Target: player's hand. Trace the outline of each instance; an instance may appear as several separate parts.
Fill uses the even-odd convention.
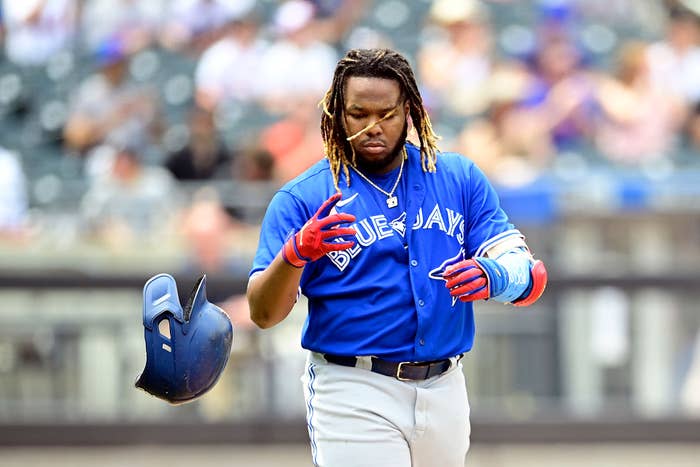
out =
[[[283,259],[291,265],[299,268],[303,267],[309,262],[317,260],[329,252],[349,249],[355,245],[355,241],[344,240],[343,236],[355,236],[356,230],[351,227],[340,227],[341,224],[354,222],[356,219],[354,215],[346,213],[330,213],[334,206],[342,197],[341,193],[336,193],[324,202],[312,218],[308,220],[300,230],[286,242],[282,250]]]
[[[483,300],[499,295],[506,287],[508,280],[505,270],[497,264],[495,260],[482,257],[465,259],[446,268],[443,277],[446,281],[446,286],[449,290],[450,295],[464,302]]]

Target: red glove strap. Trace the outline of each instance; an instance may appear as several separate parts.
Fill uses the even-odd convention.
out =
[[[538,300],[543,293],[547,283],[547,272],[543,262],[540,260],[535,260],[531,269],[532,288],[529,294],[513,303],[514,306],[528,306]]]
[[[308,261],[301,259],[298,254],[296,250],[295,243],[295,238],[293,235],[284,245],[282,251],[282,255],[284,260],[289,264],[297,268],[302,268],[306,265]]]

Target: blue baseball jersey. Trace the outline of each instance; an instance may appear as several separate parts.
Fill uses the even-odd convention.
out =
[[[301,292],[308,298],[308,315],[302,331],[302,347],[318,352],[350,356],[371,355],[394,361],[423,361],[447,358],[470,350],[474,342],[475,327],[472,303],[461,302],[450,295],[442,275],[447,266],[464,258],[482,255],[488,248],[513,235],[522,235],[513,226],[500,206],[497,194],[482,172],[465,156],[455,153],[438,153],[436,172],[424,172],[421,165],[419,148],[407,142],[407,156],[396,192],[400,204],[390,208],[386,202],[387,196],[351,170],[349,183],[342,173],[339,184],[343,197],[333,209],[355,215],[356,245],[351,249],[331,253],[305,266],[300,283]],[[335,191],[329,161],[325,158],[282,187],[271,200],[262,223],[259,245],[250,275],[266,268],[280,251],[285,241],[301,227]],[[372,182],[389,192],[402,169],[398,168],[385,175],[371,177]]]

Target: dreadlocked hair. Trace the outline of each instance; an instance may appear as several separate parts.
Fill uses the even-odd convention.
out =
[[[335,187],[338,191],[341,169],[349,183],[349,166],[356,164],[355,155],[351,145],[347,140],[343,119],[344,103],[344,87],[347,77],[372,77],[396,80],[399,84],[403,95],[409,102],[409,114],[417,133],[420,145],[421,164],[424,171],[432,172],[436,171],[437,147],[438,136],[434,133],[431,122],[423,103],[411,66],[403,55],[390,49],[378,48],[376,49],[352,49],[337,63],[332,83],[319,105],[323,111],[321,118],[321,130],[325,153],[329,161]]]

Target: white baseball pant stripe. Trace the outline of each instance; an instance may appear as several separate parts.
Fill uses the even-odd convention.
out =
[[[464,467],[466,454],[469,448],[470,425],[469,420],[470,411],[465,381],[461,363],[457,362],[444,374],[422,381],[402,381],[364,369],[327,363],[321,354],[309,352],[302,381],[307,408],[307,420],[314,465],[320,467]]]

